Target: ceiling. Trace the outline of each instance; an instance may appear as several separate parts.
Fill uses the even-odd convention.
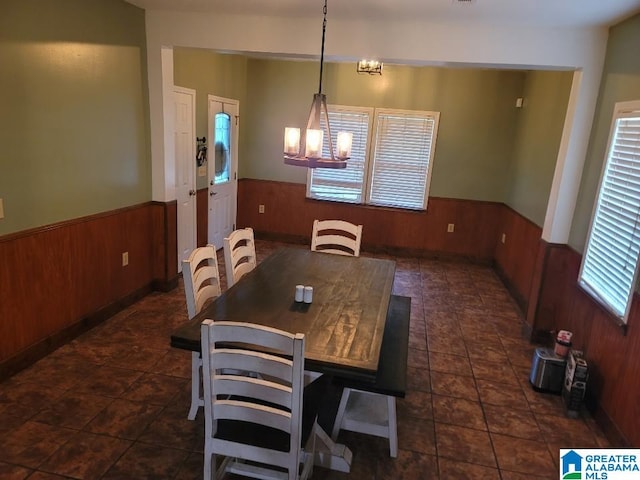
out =
[[[640,0],[344,0],[328,2],[328,17],[352,19],[383,20],[422,20],[441,23],[458,23],[539,27],[581,27],[609,26],[640,12]],[[130,3],[148,10],[166,10],[188,12],[214,12],[271,16],[304,17],[322,14],[323,0],[126,0]]]

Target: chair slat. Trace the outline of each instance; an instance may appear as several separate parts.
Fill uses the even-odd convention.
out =
[[[232,400],[220,400],[216,402],[213,420],[220,420],[224,419],[229,420],[243,421],[252,423],[256,423],[290,433],[291,425],[291,414],[282,410],[267,406],[247,402]]]
[[[217,288],[211,285],[207,285],[201,288],[196,294],[196,311],[201,311],[205,303],[211,299],[218,297],[220,293],[219,285]]]
[[[227,342],[231,343],[236,342],[259,345],[271,348],[289,355],[293,355],[294,340],[296,336],[287,332],[282,332],[276,329],[265,326],[258,330],[250,323],[238,322],[216,321],[212,327],[215,336],[216,342]],[[229,329],[229,325],[233,325],[233,329]]]
[[[193,280],[194,290],[199,291],[206,286],[212,287],[215,290],[212,292],[213,296],[219,296],[221,293],[217,263],[215,266],[211,265],[206,265],[201,267],[196,270],[193,276]]]
[[[291,388],[276,383],[250,377],[226,375],[215,375],[213,382],[213,394],[234,397],[246,397],[260,400],[291,410],[292,392]]]
[[[276,377],[291,384],[292,380],[292,364],[291,360],[262,353],[256,352],[245,353],[247,350],[229,349],[215,349],[211,354],[216,356],[215,362],[219,368],[226,369],[238,369],[246,371],[253,372],[266,376]]]

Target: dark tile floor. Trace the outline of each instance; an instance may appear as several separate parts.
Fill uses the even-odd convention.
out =
[[[388,444],[382,439],[343,431],[339,439],[353,450],[354,458],[350,475],[315,468],[313,479],[485,479],[490,480],[557,479],[559,447],[607,447],[607,441],[590,418],[566,419],[559,397],[534,392],[527,381],[534,347],[521,337],[521,313],[491,268],[455,261],[395,257],[397,264],[394,293],[412,297],[411,329],[407,397],[398,402],[399,458],[388,457]],[[0,385],[0,479],[193,479],[202,477],[203,422],[201,413],[193,423],[186,418],[190,400],[190,353],[169,347],[169,334],[187,318],[182,286],[171,293],[153,293]],[[259,261],[282,244],[258,241]],[[224,256],[218,255],[222,273]]]

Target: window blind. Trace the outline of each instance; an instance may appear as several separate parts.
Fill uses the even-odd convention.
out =
[[[377,205],[419,209],[426,209],[431,163],[439,114],[434,112],[377,111],[375,122],[375,143],[371,171],[371,181],[368,203]]]
[[[330,106],[328,114],[331,127],[332,139],[335,151],[337,140],[337,132],[346,131],[353,133],[351,156],[347,162],[346,169],[331,169],[325,168],[309,169],[309,174],[307,190],[307,196],[312,198],[357,203],[362,203],[364,187],[364,181],[368,139],[371,116],[369,109],[353,110],[332,110]],[[325,119],[321,116],[321,124],[324,131],[323,146],[323,157],[330,157],[329,144]]]
[[[593,296],[621,320],[626,323],[633,291],[640,251],[640,108],[631,111],[617,110],[614,116],[612,132],[605,165],[579,279],[581,285]],[[640,107],[640,102],[633,103]]]

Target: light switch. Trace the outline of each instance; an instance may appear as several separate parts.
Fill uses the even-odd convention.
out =
[[[0,198],[0,219],[4,218],[3,200],[4,199]]]

